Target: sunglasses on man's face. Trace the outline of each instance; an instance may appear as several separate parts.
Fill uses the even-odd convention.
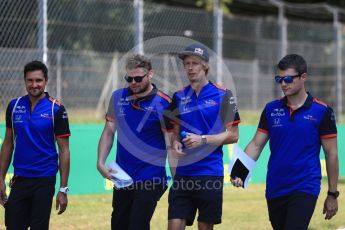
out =
[[[127,75],[124,77],[127,82],[129,83],[133,82],[133,80],[137,83],[138,83],[142,82],[143,78],[147,76],[147,74],[146,74],[142,76],[134,76],[132,77]]]
[[[293,82],[294,78],[298,77],[299,76],[301,75],[299,74],[295,75],[291,75],[283,76],[278,76],[280,75],[275,76],[275,79],[276,83],[281,84],[282,84],[283,81],[288,84]]]

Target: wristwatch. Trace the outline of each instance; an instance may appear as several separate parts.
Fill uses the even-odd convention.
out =
[[[61,187],[59,190],[59,192],[61,192],[67,195],[68,191],[69,193],[69,188],[67,187]]]
[[[202,142],[202,144],[207,144],[207,139],[205,135],[203,135],[201,136]]]
[[[328,195],[334,197],[335,199],[338,198],[339,194],[340,194],[339,191],[335,191],[335,192],[328,191],[327,194]]]

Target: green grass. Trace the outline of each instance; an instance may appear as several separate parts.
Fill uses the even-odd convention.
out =
[[[222,229],[227,230],[231,229],[238,230],[261,230],[272,229],[269,222],[264,192],[265,186],[262,184],[250,184],[247,190],[236,188],[229,186],[225,187],[224,192],[223,213],[222,224],[216,225],[215,229],[220,230]],[[55,230],[75,230],[79,229],[90,230],[103,230],[110,229],[111,204],[112,194],[105,194],[101,195],[97,195],[73,195],[69,196],[69,205],[67,210],[63,215],[58,216],[56,211],[52,210],[50,229]],[[340,183],[338,188],[341,192],[339,199],[339,210],[336,216],[331,220],[324,220],[322,213],[323,204],[327,187],[327,182],[323,181],[322,191],[317,204],[309,229],[312,230],[326,230],[345,228],[345,211],[344,207],[345,201],[345,183]],[[167,206],[168,208],[167,198],[168,192],[166,192],[159,202],[151,222],[151,230],[159,230],[167,228]],[[0,210],[0,229],[4,229],[3,217],[4,212],[2,207]],[[197,229],[197,225],[195,221],[193,226],[186,229]]]

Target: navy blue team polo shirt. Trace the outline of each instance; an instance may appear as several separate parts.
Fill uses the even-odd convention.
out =
[[[294,111],[290,108],[286,97],[268,103],[261,115],[258,131],[268,134],[271,154],[269,159],[266,186],[266,198],[269,199],[291,194],[295,192],[304,192],[313,195],[318,196],[320,191],[321,170],[320,163],[320,156],[321,138],[332,138],[337,136],[337,132],[334,113],[333,110],[324,103],[314,98],[308,92],[308,96],[303,106]]]
[[[26,177],[38,177],[55,176],[58,170],[58,156],[55,143],[55,138],[61,137],[70,136],[68,117],[64,106],[57,101],[53,103],[54,99],[49,96],[47,92],[46,94],[36,105],[32,112],[31,109],[31,103],[28,95],[24,96],[19,99],[13,99],[9,104],[6,111],[6,127],[15,133],[15,144],[13,164],[15,175]]]
[[[166,122],[169,129],[176,125],[180,126],[180,131],[184,131],[200,135],[207,135],[218,134],[226,131],[226,128],[232,125],[237,125],[240,121],[235,99],[231,91],[209,81],[202,89],[198,96],[190,85],[175,93],[173,97],[172,102],[167,111],[166,116],[169,117]],[[223,156],[222,145],[218,146],[206,145],[191,149],[184,148],[183,151],[186,155],[180,159],[176,171],[176,175],[187,176],[223,176],[224,172],[223,165]]]
[[[117,144],[116,161],[119,166],[132,178],[134,182],[143,181],[154,181],[163,183],[166,179],[166,174],[165,167],[167,154],[164,136],[163,132],[166,130],[164,125],[163,112],[171,101],[170,97],[160,91],[153,85],[153,90],[146,96],[138,98],[133,94],[129,88],[125,88],[114,91],[111,98],[106,116],[106,121],[115,122],[117,134]]]

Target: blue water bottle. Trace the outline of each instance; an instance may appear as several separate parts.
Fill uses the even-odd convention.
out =
[[[182,145],[184,149],[185,146],[183,142],[182,141],[182,140],[187,137],[187,135],[186,131],[181,131],[180,136]]]
[[[181,139],[181,140],[187,137],[187,135],[186,131],[181,131],[180,135]]]

